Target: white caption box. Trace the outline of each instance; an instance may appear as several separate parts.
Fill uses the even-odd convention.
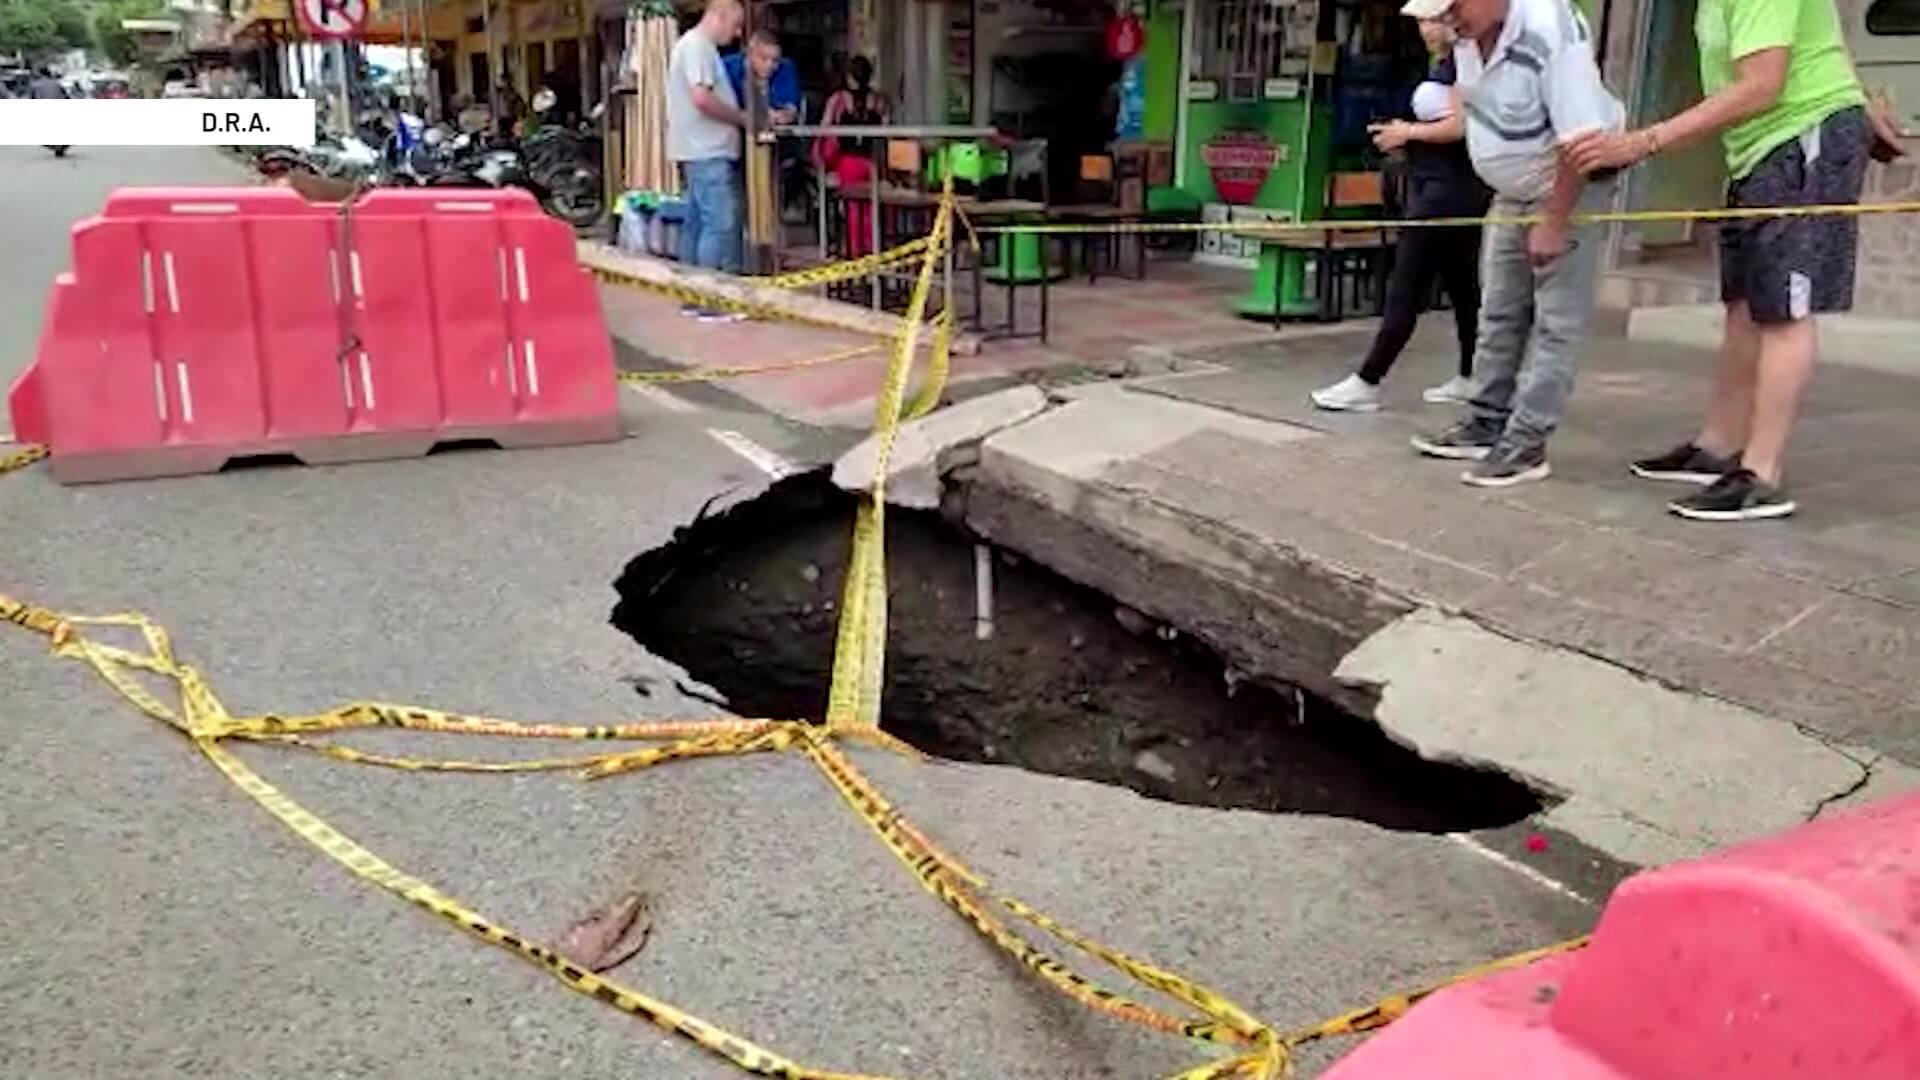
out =
[[[316,130],[316,102],[305,99],[8,99],[0,100],[0,145],[137,146],[282,146],[302,148],[313,146]]]

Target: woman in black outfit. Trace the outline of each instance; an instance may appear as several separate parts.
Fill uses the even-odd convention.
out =
[[[1458,375],[1422,394],[1430,403],[1461,403],[1471,398],[1471,376],[1480,294],[1478,269],[1481,231],[1477,225],[1402,229],[1385,297],[1383,321],[1359,370],[1339,382],[1311,393],[1312,402],[1321,409],[1372,412],[1380,407],[1379,385],[1406,345],[1437,279],[1442,282],[1452,302],[1460,350]],[[1451,47],[1452,32],[1440,22],[1421,20],[1420,33],[1437,60],[1412,95],[1412,120],[1394,120],[1372,126],[1374,145],[1385,153],[1404,149],[1407,171],[1403,216],[1408,219],[1479,217],[1487,212],[1491,193],[1474,173],[1464,141],[1464,118],[1459,112]]]

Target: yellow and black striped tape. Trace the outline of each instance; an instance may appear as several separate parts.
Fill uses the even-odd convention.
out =
[[[23,469],[49,456],[49,448],[36,444],[28,444],[0,456],[0,476]]]
[[[617,376],[621,381],[646,384],[667,384],[716,381],[770,374],[837,364],[870,356],[880,350],[880,345],[872,344],[841,350],[816,357],[763,365],[713,366],[673,371],[645,372],[621,371]]]
[[[1166,222],[1146,221],[1097,223],[1037,222],[982,226],[977,231],[982,234],[1076,235],[1087,234],[1184,234],[1222,232],[1251,235],[1471,227],[1537,224],[1541,215],[1490,215],[1429,218],[1324,219],[1295,221],[1252,220],[1233,222]],[[1602,211],[1572,214],[1571,224],[1710,222],[1798,217],[1838,216],[1861,217],[1920,213],[1920,200],[1885,202],[1788,206]]]

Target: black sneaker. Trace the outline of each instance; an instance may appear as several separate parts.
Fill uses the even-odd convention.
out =
[[[1644,479],[1702,484],[1712,484],[1728,473],[1740,467],[1739,453],[1724,457],[1703,449],[1690,442],[1679,446],[1662,455],[1633,461],[1629,467],[1633,474]]]
[[[1501,441],[1483,459],[1462,475],[1462,482],[1481,487],[1504,487],[1546,478],[1552,473],[1543,446],[1520,447],[1510,442]]]
[[[1502,424],[1475,416],[1459,422],[1436,435],[1416,435],[1410,440],[1413,447],[1426,456],[1456,460],[1478,460],[1486,458],[1504,429]]]
[[[1798,506],[1781,487],[1767,483],[1745,468],[1735,468],[1701,490],[1669,503],[1670,512],[1692,520],[1725,522],[1785,517],[1795,512]]]

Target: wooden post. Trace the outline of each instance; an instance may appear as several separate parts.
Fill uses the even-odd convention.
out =
[[[766,94],[753,69],[751,36],[764,14],[759,5],[748,3],[746,7],[747,18],[743,39],[746,100],[743,104],[747,115],[742,154],[746,208],[746,235],[743,264],[747,272],[764,274],[774,272],[774,230],[778,225],[777,208],[774,204],[773,189],[774,146],[761,141],[762,121],[769,115]]]

